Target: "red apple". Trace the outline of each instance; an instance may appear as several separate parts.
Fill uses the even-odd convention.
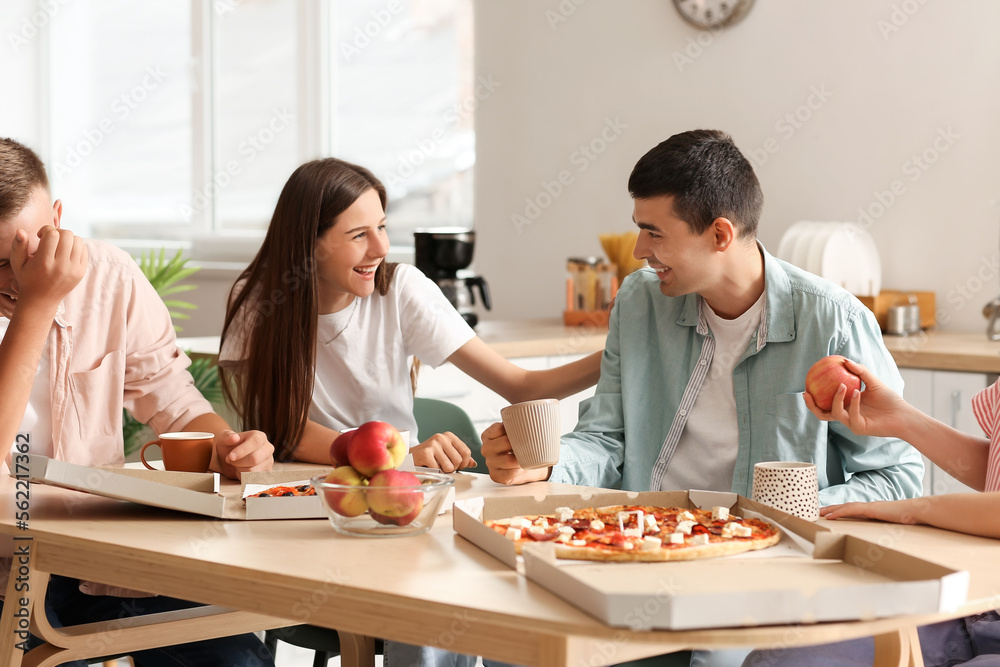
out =
[[[349,460],[347,454],[347,449],[349,444],[357,430],[353,429],[341,433],[333,441],[330,448],[330,456],[332,464],[336,467],[349,465]]]
[[[325,479],[328,483],[358,488],[351,489],[329,488],[324,487],[323,491],[328,505],[333,511],[343,516],[352,517],[363,515],[369,508],[364,489],[368,481],[350,466],[340,466],[331,471]]]
[[[423,493],[419,479],[411,472],[390,469],[378,472],[370,479],[367,493],[369,506],[373,512],[387,517],[402,518],[419,511],[423,506]]]
[[[819,360],[811,367],[806,376],[805,383],[805,389],[813,399],[816,405],[822,410],[827,411],[831,410],[834,397],[840,385],[844,384],[848,389],[843,403],[847,407],[855,390],[861,390],[862,381],[858,376],[848,370],[845,365],[846,358],[839,355],[830,355]]]
[[[370,516],[377,522],[381,524],[388,525],[405,526],[410,524],[419,515],[423,508],[421,502],[421,506],[414,509],[411,513],[404,516],[396,517],[392,517],[380,514],[369,509]]]
[[[372,421],[362,425],[355,431],[347,446],[347,454],[350,464],[365,477],[370,477],[381,471],[393,469],[399,466],[408,452],[408,446],[396,429],[386,422]]]

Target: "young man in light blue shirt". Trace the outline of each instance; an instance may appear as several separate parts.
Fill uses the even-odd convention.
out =
[[[821,422],[811,415],[803,400],[805,375],[812,364],[826,355],[839,354],[868,366],[895,391],[901,392],[902,380],[871,312],[844,289],[772,256],[755,239],[763,198],[753,168],[725,133],[701,129],[673,136],[648,152],[636,165],[628,181],[639,235],[633,255],[649,264],[625,279],[613,309],[596,395],[583,404],[576,431],[563,436],[560,462],[550,469],[524,471],[518,464],[500,423],[483,433],[483,451],[493,479],[506,485],[544,480],[639,491],[699,488],[751,494],[753,464],[768,460],[808,461],[818,465],[821,504],[896,499],[920,495],[923,470],[920,454],[899,439],[858,436],[838,422]]]
[[[770,255],[755,238],[764,196],[752,168],[726,133],[701,129],[672,136],[641,157],[627,183],[634,202],[633,220],[640,230],[633,255],[649,265],[627,277],[616,297],[595,396],[582,404],[576,430],[562,437],[559,463],[551,468],[522,470],[500,423],[484,431],[482,451],[494,481],[510,485],[545,480],[635,491],[705,489],[751,494],[753,464],[774,460],[814,462],[818,470],[821,504],[898,499],[920,495],[923,466],[919,453],[900,439],[857,436],[841,423],[818,421],[803,401],[805,375],[812,364],[826,355],[838,354],[866,365],[897,393],[903,383],[872,313],[844,289]],[[637,663],[646,666],[681,665],[723,667],[740,664],[748,650],[669,654]]]

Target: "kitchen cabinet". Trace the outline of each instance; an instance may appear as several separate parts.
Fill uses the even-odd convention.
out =
[[[973,396],[996,380],[996,375],[981,373],[925,370],[921,369],[900,368],[905,383],[904,396],[912,405],[942,422],[964,432],[979,435],[984,434],[972,412],[971,401]],[[927,469],[925,473],[924,490],[925,495],[970,492],[974,490],[955,479],[925,458]]]

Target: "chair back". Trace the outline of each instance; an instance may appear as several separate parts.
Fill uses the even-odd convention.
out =
[[[478,432],[471,419],[461,407],[447,401],[427,398],[415,397],[413,410],[418,428],[418,440],[422,442],[435,434],[450,431],[468,446],[477,465],[476,469],[469,469],[481,473],[488,474],[487,466],[481,452],[482,441]]]

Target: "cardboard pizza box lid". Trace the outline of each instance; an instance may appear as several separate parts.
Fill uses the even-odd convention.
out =
[[[223,516],[225,501],[217,492],[219,483],[217,473],[181,473],[152,470],[118,469],[77,465],[36,455],[28,455],[27,474],[29,481],[85,492],[114,499],[137,502],[152,506],[219,518]]]
[[[27,467],[29,481],[157,507],[217,518],[235,520],[290,519],[327,518],[318,496],[265,498],[249,499],[245,508],[242,491],[248,483],[275,485],[310,478],[328,472],[330,468],[321,468],[311,464],[284,464],[277,470],[242,474],[241,483],[222,479],[218,473],[191,473],[148,469],[131,466],[92,467],[64,462],[37,455],[29,455]]]

